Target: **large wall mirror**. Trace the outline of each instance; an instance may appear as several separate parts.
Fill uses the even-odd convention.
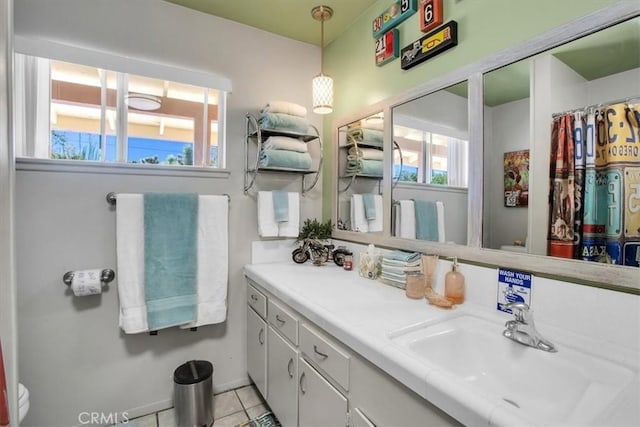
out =
[[[336,237],[409,250],[438,253],[481,264],[526,270],[542,276],[557,277],[592,285],[640,293],[640,61],[640,12],[635,2],[616,2],[601,10],[532,39],[387,100],[336,126],[335,139],[348,135],[350,122],[360,123],[378,111],[385,113],[383,181],[355,181],[345,190],[347,179],[336,178],[334,205],[338,218],[350,218],[350,194],[381,193],[384,203],[383,232],[366,233],[335,233]],[[435,225],[425,233],[418,224],[419,220]],[[348,152],[341,141],[333,146],[339,152]]]
[[[384,165],[384,114],[381,110],[350,122],[339,127],[337,134],[337,229],[362,233],[382,233],[385,213],[383,207],[382,184]]]
[[[640,18],[633,18],[532,57],[490,72],[484,75],[484,140],[485,148],[483,246],[488,248],[639,267],[640,261],[640,68]]]
[[[392,136],[395,149],[393,157],[392,216],[392,235],[401,238],[467,245],[468,172],[469,152],[467,83],[463,82],[392,107]]]

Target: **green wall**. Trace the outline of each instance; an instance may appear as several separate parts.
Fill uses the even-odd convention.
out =
[[[333,134],[331,127],[334,120],[357,111],[366,106],[386,99],[441,76],[459,67],[472,63],[613,3],[613,0],[443,0],[444,22],[455,20],[458,24],[458,45],[451,49],[407,71],[401,70],[399,58],[378,68],[374,62],[374,41],[371,30],[372,20],[392,4],[392,0],[379,0],[359,17],[346,31],[325,48],[325,72],[334,78],[334,112],[324,117],[323,128],[326,141],[324,157],[323,190],[323,218],[331,218],[331,174],[333,163],[331,138]],[[415,13],[399,26],[401,48],[420,38],[423,34],[419,29],[419,14]]]

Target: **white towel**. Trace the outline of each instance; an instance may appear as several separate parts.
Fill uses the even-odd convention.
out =
[[[144,287],[144,206],[142,194],[117,194],[117,203],[116,220],[117,228],[116,232],[117,248],[118,293],[120,305],[119,325],[125,333],[138,333],[148,331]]]
[[[198,201],[198,220],[197,289],[197,314],[195,322],[180,326],[182,328],[198,327],[203,325],[220,323],[226,321],[227,306],[228,262],[228,200],[227,196],[207,195],[200,195]]]
[[[399,200],[399,213],[398,217],[399,221],[399,233],[398,237],[403,238],[412,239],[416,239],[415,207],[414,201],[412,200]]]
[[[353,194],[351,198],[351,225],[352,231],[363,232],[369,232],[369,224],[366,218],[365,214],[363,198],[361,194]]]
[[[289,216],[287,221],[283,222],[277,223],[278,229],[278,236],[283,237],[298,237],[299,233],[300,219],[300,195],[296,192],[288,192],[288,212]],[[274,222],[275,220],[275,214],[274,216]]]
[[[271,136],[263,143],[263,148],[266,150],[284,150],[307,153],[308,152],[308,148],[307,144],[299,139],[295,138],[280,136]]]
[[[275,100],[273,101],[269,101],[266,105],[261,111],[263,113],[282,113],[300,117],[307,117],[307,112],[306,108],[297,104],[291,102],[285,101]]]
[[[261,237],[277,237],[279,233],[279,226],[275,219],[275,216],[272,191],[258,191],[258,198],[257,210],[258,218],[258,232]],[[291,205],[289,209],[291,210]]]
[[[438,240],[441,244],[445,242],[445,222],[444,205],[442,201],[437,201],[436,204],[437,212],[438,234]]]
[[[383,231],[383,218],[384,214],[383,209],[383,200],[381,195],[373,195],[374,200],[375,212],[376,212],[374,220],[368,220],[368,226],[369,232],[379,232]]]

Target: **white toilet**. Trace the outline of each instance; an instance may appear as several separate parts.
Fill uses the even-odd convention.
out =
[[[20,383],[18,391],[19,391],[18,395],[19,411],[19,423],[21,423],[28,412],[30,407],[29,394],[28,389],[24,385]]]

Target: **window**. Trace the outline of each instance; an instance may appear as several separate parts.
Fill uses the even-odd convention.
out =
[[[394,140],[400,147],[402,154],[402,165],[400,161],[400,151],[394,150],[394,177],[399,177],[399,181],[453,186],[458,187],[467,187],[468,153],[468,141],[455,137],[413,128],[396,125],[394,129]]]
[[[20,54],[16,54],[16,89],[17,155],[25,157],[123,163],[207,167],[224,167],[223,151],[224,107],[226,103],[226,92],[209,87],[197,86],[171,80],[148,77],[140,74],[118,72],[102,68]]]

